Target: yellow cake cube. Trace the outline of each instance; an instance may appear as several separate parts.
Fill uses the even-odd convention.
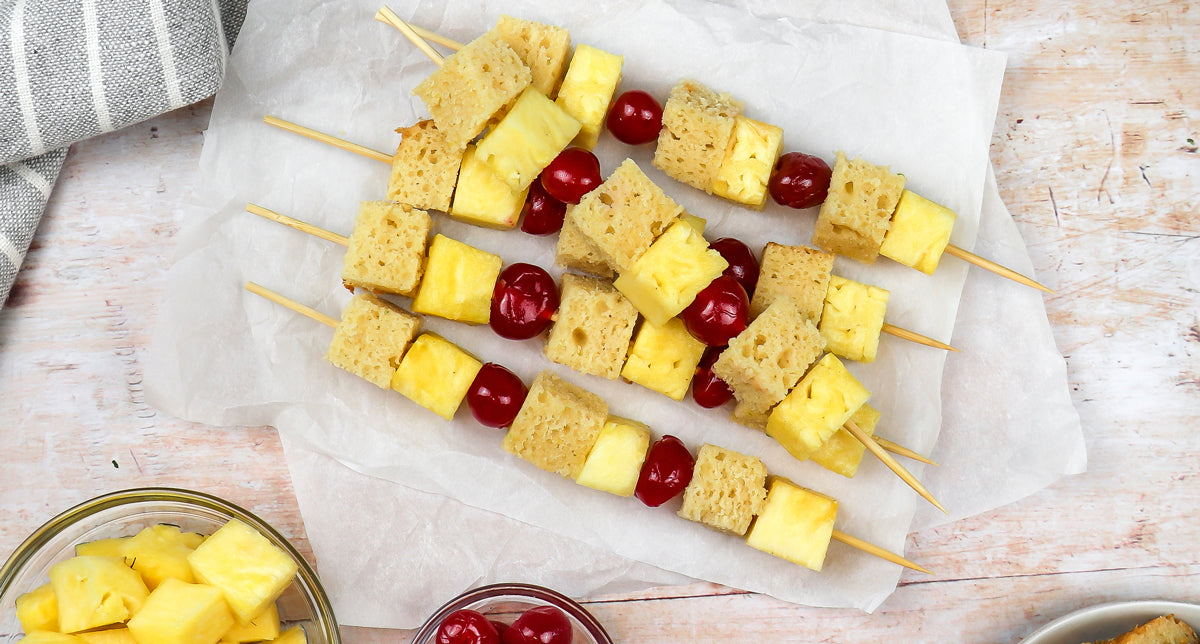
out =
[[[235,643],[256,642],[275,639],[280,633],[280,621],[276,605],[272,602],[264,612],[245,625],[236,624],[225,632],[221,637],[221,642]]]
[[[865,445],[844,428],[839,428],[830,439],[811,455],[811,460],[825,468],[849,478],[854,477],[866,450]],[[864,404],[850,419],[869,436],[873,434],[881,414],[868,404]]]
[[[486,324],[490,317],[490,306],[495,283],[503,266],[500,256],[473,247],[438,233],[430,244],[424,278],[413,301],[413,311],[471,324]]]
[[[769,242],[763,250],[759,276],[750,305],[750,318],[755,318],[780,296],[791,297],[805,317],[814,324],[818,323],[821,317],[835,256],[831,253],[801,246],[790,246]]]
[[[15,608],[16,616],[24,632],[29,633],[36,631],[59,631],[59,626],[57,602],[53,587],[49,582],[17,597],[15,601]]]
[[[870,393],[844,366],[833,354],[826,354],[800,381],[769,416],[766,433],[775,439],[796,459],[805,460],[825,443],[870,397]]]
[[[142,529],[122,545],[121,554],[134,570],[139,573],[149,589],[153,590],[167,578],[175,578],[188,583],[196,582],[186,557],[203,541],[199,534],[182,532],[177,526],[159,524]]]
[[[502,14],[496,25],[496,30],[530,70],[532,79],[532,87],[549,97],[554,95],[558,87],[570,56],[570,39],[568,29],[513,17]]]
[[[728,267],[728,263],[716,250],[710,249],[707,242],[690,224],[678,218],[627,270],[622,272],[613,283],[648,321],[657,325],[665,325],[668,320],[677,315],[693,301],[698,293],[706,287]]]
[[[254,528],[236,519],[232,519],[201,543],[188,557],[197,581],[220,589],[238,624],[247,624],[266,610],[291,583],[299,567],[295,560],[286,552],[272,543]]]
[[[435,334],[425,333],[417,338],[402,360],[391,381],[391,388],[413,401],[447,420],[452,420],[476,375],[482,366],[481,362],[452,343]]]
[[[524,191],[573,139],[580,130],[580,123],[563,109],[533,87],[526,89],[502,120],[484,136],[477,146],[476,156],[515,192]]]
[[[579,372],[615,380],[620,374],[628,352],[638,314],[633,305],[607,281],[567,273],[562,276],[560,287],[560,304],[544,350],[546,357],[551,361],[568,366]]]
[[[124,622],[141,609],[149,593],[139,574],[128,566],[121,557],[77,556],[51,566],[49,573],[50,582],[54,591],[58,614],[59,630],[65,633],[73,633],[102,626]]]
[[[502,442],[502,446],[506,451],[527,461],[541,469],[573,479],[578,477],[594,444],[608,417],[607,405],[600,397],[566,381],[549,371],[542,371],[534,380],[523,404]]]
[[[393,157],[387,189],[387,200],[403,203],[422,210],[448,211],[457,180],[464,151],[463,147],[450,147],[444,134],[432,120],[423,120],[412,126],[395,130],[403,136]]]
[[[867,263],[873,263],[877,257],[904,187],[905,176],[891,172],[887,167],[874,165],[860,159],[847,160],[843,152],[838,152],[833,170],[828,194],[820,209],[812,240],[815,245],[833,253]]]
[[[420,282],[428,238],[432,225],[431,217],[425,212],[401,203],[390,201],[361,202],[343,261],[342,280],[347,286],[364,288],[373,292],[392,293],[411,296]]]
[[[826,295],[819,329],[826,342],[827,350],[841,357],[862,362],[872,362],[876,358],[880,333],[883,325],[889,294],[888,290],[832,275]]]
[[[128,627],[135,640],[142,644],[215,644],[224,632],[234,625],[235,618],[218,587],[201,584],[190,584],[173,578],[165,581],[150,595],[142,609],[128,622]]]
[[[409,344],[416,335],[421,325],[421,319],[392,304],[368,294],[360,294],[353,297],[344,309],[325,357],[332,364],[383,388],[388,388],[391,378]]]
[[[657,143],[653,164],[672,178],[707,192],[711,192],[733,132],[735,121],[742,111],[741,104],[725,93],[717,93],[694,80],[684,79],[673,87],[663,111],[662,128]]]
[[[678,400],[683,400],[706,346],[693,337],[679,318],[671,318],[662,326],[647,320],[642,324],[631,347],[621,374],[625,379]]]
[[[941,256],[949,242],[956,219],[955,212],[908,190],[903,190],[889,229],[880,248],[880,254],[931,275],[937,267]]]
[[[512,229],[517,225],[528,191],[524,190],[514,191],[493,172],[491,168],[479,159],[475,145],[469,145],[464,153],[457,186],[449,212],[453,218],[473,224],[498,229]]]
[[[598,276],[611,279],[616,273],[609,265],[596,246],[581,230],[571,218],[566,218],[559,233],[555,249],[555,262],[561,266]]]
[[[627,498],[633,495],[650,442],[650,433],[647,426],[636,421],[617,417],[609,417],[597,437],[576,480],[579,484]]]
[[[700,523],[717,530],[740,536],[745,534],[753,519],[762,509],[766,494],[767,468],[760,459],[706,443],[699,449],[693,469],[693,477],[684,491],[682,506],[677,515]]]
[[[783,128],[738,115],[735,120],[728,146],[713,183],[712,194],[761,210],[766,202],[770,177],[782,149],[783,137]]]
[[[837,502],[831,498],[796,485],[782,478],[774,478],[771,482],[764,508],[751,528],[746,540],[747,544],[757,549],[817,571],[821,570],[832,534],[837,511]]]
[[[585,44],[581,44],[576,47],[558,95],[556,102],[582,125],[573,143],[590,150],[595,146],[614,94],[622,76],[623,56],[615,55]]]

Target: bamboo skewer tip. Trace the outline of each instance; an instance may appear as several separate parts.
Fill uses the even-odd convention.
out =
[[[835,540],[885,560],[928,575],[934,575],[931,571],[897,554],[853,536],[835,529],[831,536]]]
[[[882,446],[852,421],[848,421],[842,426],[861,442],[890,469],[915,491],[933,505],[944,513],[949,513],[932,495],[919,480],[884,450]]]
[[[1042,291],[1056,296],[1054,291],[1032,279],[1011,269],[952,244],[947,244],[945,252],[974,265],[1016,282]]]
[[[435,63],[440,67],[444,64],[445,58],[430,46],[411,26],[385,4],[375,13],[375,19],[388,24],[396,28]]]
[[[926,346],[956,352],[961,352],[960,350],[952,346],[933,339],[909,330],[889,324],[885,322],[880,330],[883,333],[887,333],[896,337]]]

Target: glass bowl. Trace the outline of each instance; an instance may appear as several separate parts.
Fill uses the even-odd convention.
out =
[[[22,638],[22,630],[15,614],[15,601],[18,596],[48,582],[50,566],[74,556],[74,545],[100,539],[131,536],[143,528],[157,524],[172,524],[186,531],[210,534],[235,517],[256,529],[272,543],[290,555],[299,566],[296,576],[276,603],[284,628],[299,624],[304,630],[309,644],[340,644],[341,640],[329,600],[314,571],[285,538],[257,516],[231,503],[205,493],[169,488],[140,488],[105,494],[65,511],[39,528],[19,546],[0,569],[0,644],[12,644]]]
[[[485,586],[468,591],[451,600],[435,612],[421,627],[413,639],[411,644],[432,644],[435,640],[439,625],[450,614],[458,610],[467,609],[478,611],[493,620],[510,625],[523,611],[540,606],[553,606],[563,611],[571,622],[573,630],[572,644],[612,644],[612,639],[601,625],[588,611],[575,601],[555,591],[539,586],[515,583],[505,583]]]

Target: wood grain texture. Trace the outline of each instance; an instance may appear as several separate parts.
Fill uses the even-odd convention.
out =
[[[932,578],[906,572],[896,593],[875,614],[799,607],[706,583],[596,599],[588,605],[619,641],[659,643],[688,641],[1015,642],[1055,616],[1102,601],[1154,598],[1200,602],[1200,478],[1194,455],[1200,451],[1200,188],[1196,117],[1200,102],[1200,9],[1189,2],[1052,2],[1048,0],[951,0],[953,18],[966,43],[1007,52],[1009,62],[991,151],[1001,191],[1031,251],[1038,279],[1059,293],[1045,299],[1055,338],[1068,361],[1073,397],[1082,417],[1089,450],[1089,471],[1008,507],[910,536],[906,555],[936,572]],[[0,557],[51,515],[98,493],[138,485],[178,485],[213,492],[258,512],[308,551],[279,439],[271,428],[210,428],[160,416],[142,399],[142,369],[177,231],[183,222],[210,105],[203,103],[75,146],[0,323]],[[347,643],[406,641],[411,634],[347,628]]]

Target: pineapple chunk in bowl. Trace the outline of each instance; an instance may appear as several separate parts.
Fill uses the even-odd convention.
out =
[[[171,488],[140,488],[105,494],[65,511],[42,526],[23,542],[0,568],[0,644],[12,644],[22,639],[22,626],[17,616],[16,599],[47,584],[51,567],[80,555],[107,555],[103,550],[119,538],[133,537],[144,529],[156,526],[176,526],[179,533],[211,535],[231,521],[255,531],[277,552],[294,563],[296,571],[274,605],[283,629],[299,626],[308,644],[340,644],[341,640],[329,600],[314,571],[284,537],[255,515],[229,502],[203,493]],[[83,550],[77,553],[77,547],[84,544]]]
[[[452,599],[440,608],[420,627],[410,644],[434,644],[439,626],[448,616],[460,610],[472,610],[481,613],[490,621],[509,625],[526,610],[544,606],[553,606],[565,614],[572,628],[572,644],[612,644],[613,640],[597,620],[580,604],[556,591],[540,586],[518,583],[504,583],[484,586],[467,591]]]

